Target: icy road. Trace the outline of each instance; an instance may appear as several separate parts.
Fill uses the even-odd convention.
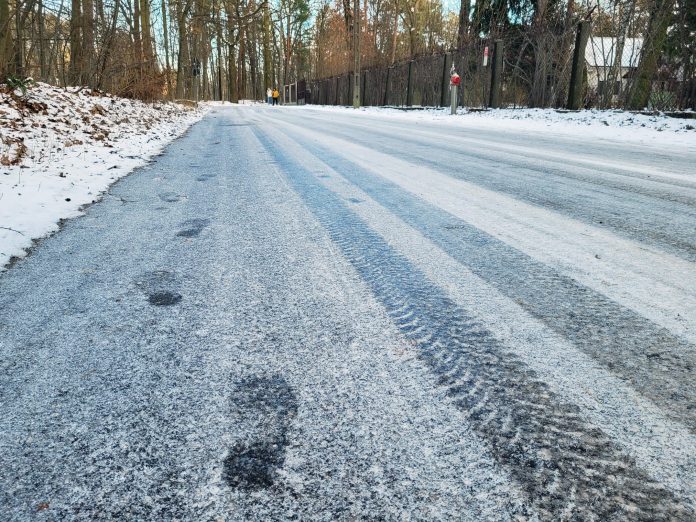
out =
[[[574,139],[549,132],[522,133],[423,120],[415,123],[369,113],[257,106],[214,109],[153,162],[117,183],[104,198],[0,276],[0,520],[461,520],[696,521],[696,147],[667,150],[580,135]]]

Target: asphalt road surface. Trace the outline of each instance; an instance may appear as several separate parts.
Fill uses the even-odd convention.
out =
[[[216,108],[148,165],[113,186],[108,195],[0,276],[0,520],[578,520],[696,521],[696,150],[668,151],[604,140],[459,127],[423,119],[417,125],[373,114],[259,106]]]

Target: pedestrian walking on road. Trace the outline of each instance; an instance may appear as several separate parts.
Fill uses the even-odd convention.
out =
[[[272,96],[273,92],[271,88],[269,87],[266,92],[267,96],[267,102],[268,104],[272,104]]]
[[[278,105],[279,97],[279,91],[275,87],[273,91],[272,94],[272,100],[273,100],[272,104],[274,105]]]

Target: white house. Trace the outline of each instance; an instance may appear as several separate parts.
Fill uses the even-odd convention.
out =
[[[620,65],[616,78],[616,82],[612,89],[612,95],[618,94],[626,84],[638,65],[644,38],[626,38],[619,62],[617,58],[617,39],[612,37],[597,37],[591,36],[585,50],[585,55],[588,77],[588,88],[596,90],[599,94],[603,94],[611,87],[608,83],[608,78],[615,63]]]

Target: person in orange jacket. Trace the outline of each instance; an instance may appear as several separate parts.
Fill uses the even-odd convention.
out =
[[[279,97],[279,92],[277,88],[274,88],[272,94],[273,101],[272,105],[278,105]]]

